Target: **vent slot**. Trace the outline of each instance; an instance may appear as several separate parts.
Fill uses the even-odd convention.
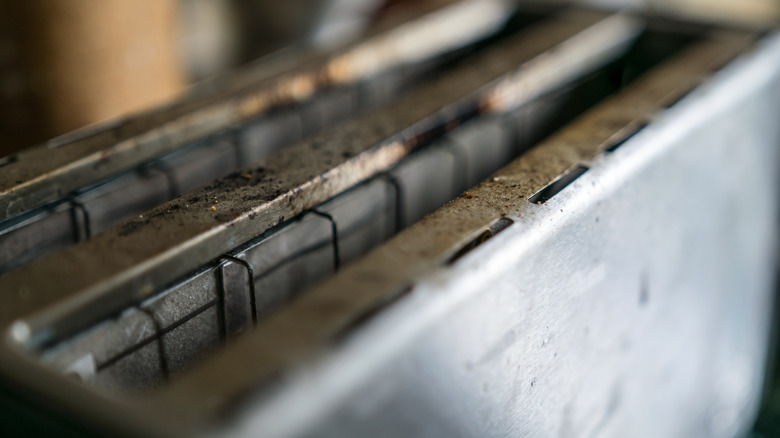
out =
[[[459,250],[447,261],[448,266],[454,263],[465,255],[491,238],[508,228],[513,224],[513,220],[506,218],[501,218],[485,230]]]
[[[542,204],[553,198],[557,194],[573,182],[587,171],[588,167],[582,165],[578,165],[561,176],[529,198],[528,201],[534,204]]]
[[[610,153],[614,152],[646,127],[648,123],[646,122],[643,122],[630,126],[626,128],[627,134],[620,133],[619,139],[609,144],[604,150],[605,152]]]

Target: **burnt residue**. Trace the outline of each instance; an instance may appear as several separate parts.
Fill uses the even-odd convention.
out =
[[[585,173],[590,169],[586,166],[579,164],[558,177],[545,187],[527,199],[529,202],[535,204],[541,204],[545,203]]]

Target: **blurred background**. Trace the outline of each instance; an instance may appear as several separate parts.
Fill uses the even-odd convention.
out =
[[[179,95],[191,84],[231,69],[280,48],[296,44],[330,44],[359,33],[387,4],[380,0],[287,0],[283,2],[255,0],[47,0],[33,0],[22,2],[0,2],[0,156],[89,124],[158,105]]]
[[[224,73],[274,51],[290,46],[321,47],[335,46],[354,38],[388,12],[410,7],[419,7],[421,3],[445,3],[441,0],[288,0],[281,2],[264,0],[31,0],[21,2],[0,2],[0,157],[15,151],[87,125],[157,106],[182,94],[193,84]],[[661,11],[703,20],[764,23],[780,18],[780,3],[775,0],[590,0],[582,2],[609,7],[628,7]]]

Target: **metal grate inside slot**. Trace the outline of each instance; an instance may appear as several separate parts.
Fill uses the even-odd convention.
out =
[[[159,386],[168,378],[184,371],[190,363],[226,340],[250,328],[256,319],[261,320],[309,287],[331,274],[340,266],[354,260],[488,176],[539,140],[599,101],[629,83],[643,72],[694,40],[686,35],[673,39],[649,30],[617,59],[597,71],[507,113],[481,116],[453,130],[412,154],[393,168],[264,234],[214,263],[189,276],[150,299],[126,310],[121,314],[48,349],[40,357],[44,363],[97,386],[133,392]]]
[[[209,183],[247,165],[260,161],[282,148],[310,136],[339,121],[392,100],[399,93],[435,74],[442,66],[470,53],[470,47],[483,42],[489,35],[494,40],[504,38],[539,20],[544,14],[533,12],[519,12],[504,27],[496,26],[491,31],[472,34],[460,44],[443,44],[412,64],[396,65],[351,84],[318,90],[314,97],[302,102],[279,107],[256,119],[229,127],[151,162],[147,163],[128,173],[114,175],[96,184],[84,187],[44,207],[34,209],[0,223],[0,274],[11,270],[119,224],[151,208]]]

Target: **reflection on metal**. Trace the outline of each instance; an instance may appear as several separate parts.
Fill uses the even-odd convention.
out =
[[[105,433],[129,436],[513,436],[732,436],[744,431],[755,409],[763,371],[776,232],[780,130],[773,119],[780,111],[780,36],[756,40],[754,34],[604,14],[556,14],[516,34],[494,41],[390,104],[340,123],[253,166],[191,192],[193,175],[232,165],[251,152],[228,142],[201,156],[170,156],[136,176],[131,188],[150,178],[165,182],[159,196],[183,196],[2,277],[0,377]],[[110,190],[95,192],[51,211],[85,231],[69,238],[80,240],[104,220],[96,208],[112,209]],[[330,110],[311,106],[307,117],[326,127]],[[352,95],[328,94],[338,108],[351,106]],[[310,92],[292,77],[290,95]],[[363,68],[385,70],[368,57]],[[295,126],[281,113],[277,126]]]

